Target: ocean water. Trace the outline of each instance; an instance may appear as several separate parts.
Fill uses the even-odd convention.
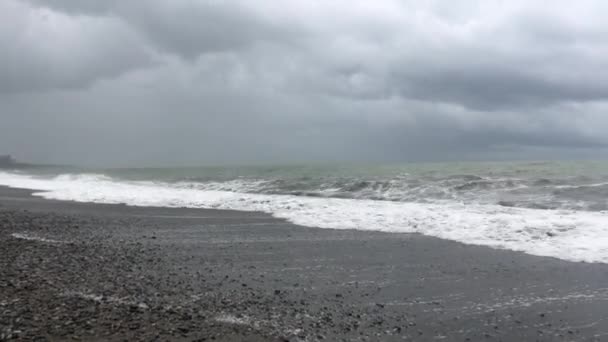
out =
[[[322,228],[370,230],[393,232],[418,233],[466,243],[520,251],[535,255],[548,256],[574,261],[608,263],[608,162],[577,161],[573,162],[519,162],[374,165],[324,165],[116,169],[36,168],[0,171],[0,185],[40,190],[35,194],[43,198],[102,203],[122,203],[130,205],[229,209],[266,212],[300,225]]]

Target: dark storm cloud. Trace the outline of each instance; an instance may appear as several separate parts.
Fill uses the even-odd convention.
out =
[[[113,18],[73,18],[63,14],[51,13],[47,11],[34,11],[27,6],[20,3],[8,1],[0,4],[2,19],[0,23],[0,46],[3,52],[0,56],[0,92],[14,92],[63,88],[79,88],[87,86],[100,79],[116,77],[132,69],[151,66],[152,60],[137,36],[128,26]]]
[[[109,14],[121,1],[111,0],[97,1],[99,0],[77,0],[73,1],[67,0],[27,0],[25,1],[36,5],[43,6],[71,14],[101,15]]]
[[[594,101],[608,99],[607,80],[608,64],[603,57],[608,50],[608,32],[605,27],[585,27],[559,16],[536,13],[517,13],[508,21],[482,34],[478,41],[448,42],[443,46],[432,46],[423,55],[412,56],[403,63],[392,67],[390,79],[397,93],[402,96],[430,100],[459,103],[472,108],[487,109],[539,106],[566,101]]]
[[[7,0],[0,4],[0,109],[1,120],[0,148],[26,158],[43,161],[97,164],[146,164],[260,162],[311,160],[403,160],[537,158],[599,153],[606,150],[608,95],[608,26],[602,16],[608,8],[602,1],[558,1],[549,7],[542,1],[469,1],[449,2],[396,0],[366,1],[245,1],[177,0],[173,1]]]
[[[0,92],[7,92],[64,88],[76,88],[88,86],[100,79],[117,77],[138,68],[151,67],[159,56],[154,51],[168,52],[191,60],[205,53],[228,52],[254,44],[258,40],[278,39],[285,34],[280,29],[260,20],[247,10],[221,3],[182,1],[139,1],[135,2],[109,1],[55,1],[10,1],[0,5],[0,10],[4,15],[0,28],[0,46],[6,47],[0,58]],[[28,2],[41,7],[27,7]]]
[[[183,0],[169,1],[159,0],[137,1],[72,1],[58,0],[44,1],[30,0],[31,3],[68,13],[81,14],[92,16],[113,16],[119,18],[130,25],[153,45],[159,48],[186,58],[194,58],[203,53],[229,51],[249,46],[259,41],[271,41],[275,39],[286,38],[283,31],[289,31],[289,27],[277,27],[267,17],[266,20],[243,6],[237,6],[233,3],[220,1],[187,1]]]
[[[412,70],[401,73],[397,70],[393,79],[395,92],[404,97],[426,100],[456,103],[475,109],[490,110],[512,108],[537,107],[557,102],[570,101],[587,101],[602,100],[608,98],[608,80],[598,79],[590,84],[590,79],[582,80],[569,80],[558,74],[552,77],[523,73],[512,65],[497,65],[487,67],[471,67],[463,65],[440,69],[426,69]]]

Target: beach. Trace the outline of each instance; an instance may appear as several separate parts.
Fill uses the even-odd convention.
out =
[[[0,340],[73,340],[114,341],[123,340],[244,341],[481,341],[602,341],[608,339],[608,265],[601,263],[579,263],[445,240],[416,234],[324,229],[298,226],[264,213],[200,209],[141,207],[48,200],[31,196],[32,191],[0,187]]]

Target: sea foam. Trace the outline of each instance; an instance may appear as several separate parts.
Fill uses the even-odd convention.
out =
[[[441,203],[437,204],[333,198],[321,198],[285,195],[252,194],[224,191],[202,190],[166,183],[117,181],[103,175],[86,174],[76,175],[64,175],[48,179],[0,171],[0,185],[39,190],[35,195],[50,199],[103,203],[120,203],[136,206],[156,206],[225,209],[266,212],[299,225],[322,228],[369,230],[400,233],[418,233],[465,243],[519,251],[535,255],[560,258],[564,260],[608,263],[608,213],[567,210],[546,210],[506,207],[488,204]]]

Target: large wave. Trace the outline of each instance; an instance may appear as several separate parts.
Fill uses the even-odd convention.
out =
[[[276,194],[260,194],[197,188],[184,183],[174,183],[143,181],[119,181],[103,175],[86,174],[74,175],[63,175],[51,178],[44,178],[5,172],[0,172],[0,185],[40,190],[35,195],[50,199],[103,203],[121,203],[134,206],[153,206],[228,209],[246,211],[262,211],[300,225],[323,228],[370,230],[400,233],[418,233],[465,243],[514,250],[542,256],[549,256],[573,261],[608,262],[608,213],[570,210],[542,210],[487,204],[467,204],[447,201],[438,203],[399,202],[349,198],[329,198]]]

